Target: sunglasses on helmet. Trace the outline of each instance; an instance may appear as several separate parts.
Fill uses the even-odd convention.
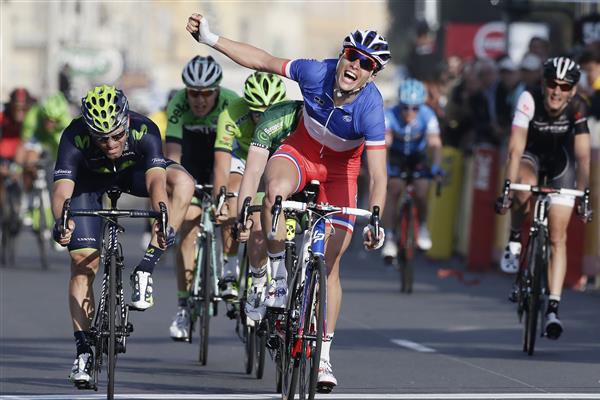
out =
[[[569,83],[564,83],[560,84],[555,81],[556,80],[548,79],[550,80],[546,80],[546,86],[551,89],[556,89],[554,88],[559,87],[561,91],[566,92],[570,91],[573,87],[573,85]]]
[[[195,98],[200,96],[206,98],[210,97],[211,95],[217,91],[217,88],[201,89],[193,89],[189,88],[188,87],[187,92],[190,97]]]
[[[368,56],[362,53],[356,49],[347,47],[344,50],[343,54],[345,59],[352,62],[359,60],[360,67],[364,70],[371,72],[377,70],[377,64],[375,60]]]

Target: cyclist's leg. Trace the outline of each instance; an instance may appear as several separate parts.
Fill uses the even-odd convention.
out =
[[[245,307],[246,315],[250,318],[257,321],[263,319],[266,311],[263,301],[265,296],[265,289],[268,282],[268,272],[267,270],[268,264],[266,240],[262,230],[259,213],[253,213],[250,217],[252,221],[252,226],[249,238],[247,244],[247,250],[249,265],[249,270],[252,275],[252,284],[247,294],[247,301]]]
[[[531,193],[520,191],[514,193],[513,204],[511,210],[511,232],[520,232],[524,221],[530,210],[530,203]],[[536,185],[538,180],[539,162],[536,156],[529,153],[525,153],[520,163],[518,173],[517,183],[525,184]]]
[[[167,190],[170,202],[169,213],[169,224],[178,232],[192,199],[194,191],[194,180],[188,172],[180,165],[176,163],[173,163],[167,166]]]
[[[223,243],[223,248],[224,262],[222,274],[222,295],[225,297],[237,297],[238,293],[235,287],[239,273],[238,242],[233,237],[231,230],[232,225],[237,221],[237,197],[228,198],[226,205],[229,217],[221,226],[221,231]],[[227,192],[238,192],[241,184],[242,174],[232,171],[229,175],[227,187]],[[232,168],[236,163],[237,159],[233,156],[232,161]]]
[[[187,297],[182,294],[188,293],[191,288],[191,284],[195,265],[195,244],[201,218],[202,210],[198,205],[193,205],[188,208],[180,228],[180,242],[177,251],[177,286],[179,297]]]

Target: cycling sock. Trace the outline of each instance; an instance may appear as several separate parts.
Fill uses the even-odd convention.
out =
[[[550,295],[546,314],[550,313],[554,312],[552,313],[558,314],[558,309],[560,302],[560,296]]]
[[[250,271],[252,275],[253,284],[257,285],[258,284],[263,284],[266,282],[267,278],[267,264],[266,264],[261,267],[257,268],[251,265],[250,266]]]
[[[285,265],[285,251],[273,254],[268,251],[268,256],[271,262],[272,270],[272,277],[275,279],[287,279],[287,271]]]
[[[188,303],[188,299],[190,295],[191,294],[187,291],[181,291],[181,290],[177,292],[178,302],[178,306],[181,307],[187,307]]]
[[[237,254],[231,254],[229,255],[224,255],[223,272],[223,277],[232,276],[237,277],[239,274],[239,259]]]
[[[511,229],[510,232],[509,241],[514,242],[520,242],[521,240],[521,230],[515,230]]]
[[[330,359],[330,350],[331,344],[334,336],[334,332],[326,334],[323,338],[321,352],[320,359],[324,361],[329,361]]]
[[[92,351],[88,341],[87,336],[88,334],[84,331],[78,331],[74,332],[75,341],[76,341],[77,356],[84,353],[92,353]]]
[[[151,275],[153,271],[164,251],[161,249],[150,244],[149,244],[143,258],[142,259],[137,267],[135,268],[134,273],[138,271],[149,272]]]

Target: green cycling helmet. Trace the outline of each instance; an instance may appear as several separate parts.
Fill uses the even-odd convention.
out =
[[[105,134],[113,131],[126,123],[129,115],[129,110],[128,101],[122,90],[114,88],[114,86],[102,85],[94,88],[88,92],[86,96],[82,99],[81,110],[82,116],[86,124],[90,129],[99,134]]]
[[[70,114],[68,104],[63,94],[59,92],[55,94],[48,97],[41,103],[40,108],[42,115],[48,119],[53,120],[59,120]]]
[[[244,98],[250,109],[254,111],[263,111],[270,106],[285,99],[286,95],[286,86],[280,77],[270,73],[259,72],[255,72],[246,79],[244,86]]]

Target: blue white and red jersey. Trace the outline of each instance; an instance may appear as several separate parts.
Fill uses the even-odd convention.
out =
[[[401,114],[400,104],[385,110],[385,119],[386,129],[392,130],[393,136],[393,141],[391,147],[391,153],[408,155],[425,152],[427,143],[427,135],[433,135],[440,134],[440,130],[439,123],[435,114],[429,106],[425,105],[419,106],[415,119],[408,125]]]
[[[332,97],[336,74],[337,59],[329,59],[322,61],[303,59],[297,59],[284,63],[282,70],[282,75],[298,83],[304,99],[304,123],[307,131],[314,140],[334,151],[341,152],[356,149],[364,144],[370,149],[378,148],[385,149],[385,123],[383,109],[383,99],[376,86],[371,81],[360,91],[353,102],[336,107]]]

